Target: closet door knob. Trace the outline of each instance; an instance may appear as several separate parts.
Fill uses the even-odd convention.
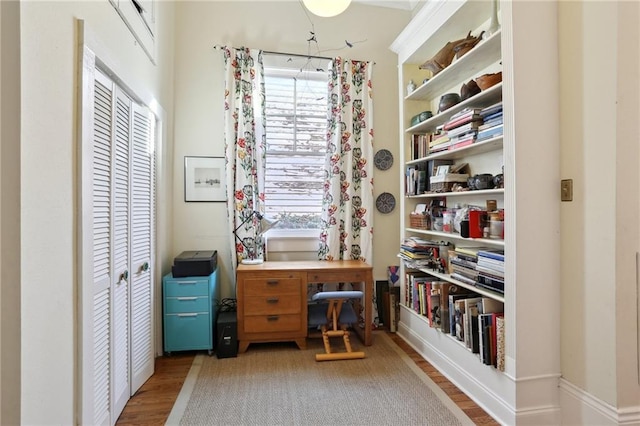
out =
[[[149,268],[149,264],[148,262],[144,262],[142,266],[141,265],[141,270],[143,271],[147,271]]]
[[[128,280],[128,270],[126,270],[120,274],[120,281],[125,280],[125,281]]]

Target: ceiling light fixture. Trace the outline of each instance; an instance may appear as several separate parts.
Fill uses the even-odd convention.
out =
[[[314,14],[321,17],[332,17],[338,15],[346,10],[350,4],[352,0],[302,0],[303,3],[308,10]]]

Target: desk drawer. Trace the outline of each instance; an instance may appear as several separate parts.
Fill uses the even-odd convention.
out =
[[[301,297],[297,294],[279,294],[281,295],[263,296],[249,296],[244,299],[244,314],[248,316],[255,315],[278,314],[301,314]]]
[[[181,296],[177,297],[165,297],[165,313],[178,313],[201,312],[209,312],[210,309],[208,296]]]
[[[298,314],[292,314],[290,315],[273,315],[251,316],[246,316],[244,319],[244,333],[250,333],[283,332],[292,332],[299,331],[301,327],[301,316]]]
[[[204,277],[201,279],[173,279],[165,281],[165,292],[164,297],[181,296],[208,296],[209,286],[208,277]]]
[[[245,296],[254,296],[277,295],[290,294],[301,295],[301,282],[300,278],[276,277],[273,278],[253,278],[245,279],[243,288]]]
[[[367,271],[326,271],[328,272],[320,271],[310,271],[307,275],[309,283],[341,282],[360,282],[364,281],[367,277]]]

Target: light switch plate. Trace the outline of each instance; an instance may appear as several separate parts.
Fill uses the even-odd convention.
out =
[[[573,199],[573,180],[571,179],[564,179],[562,180],[561,181],[561,201],[572,201]]]

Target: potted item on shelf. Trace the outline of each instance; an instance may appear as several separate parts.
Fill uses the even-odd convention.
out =
[[[502,173],[494,176],[493,179],[494,187],[497,188],[504,188],[504,177]]]
[[[461,101],[465,100],[481,92],[481,90],[475,81],[476,80],[471,80],[467,83],[463,83],[461,89],[460,98],[461,96]]]
[[[489,189],[493,189],[494,186],[493,175],[489,174],[476,174],[474,177],[474,185],[475,189],[480,190]]]
[[[441,113],[462,101],[459,93],[448,93],[443,95],[442,94],[439,104],[438,113]]]
[[[410,122],[410,126],[414,126],[424,121],[433,116],[432,112],[430,111],[424,111],[412,117]]]
[[[498,73],[486,74],[476,78],[475,80],[480,89],[484,91],[498,83],[502,81],[502,72],[496,72]]]

